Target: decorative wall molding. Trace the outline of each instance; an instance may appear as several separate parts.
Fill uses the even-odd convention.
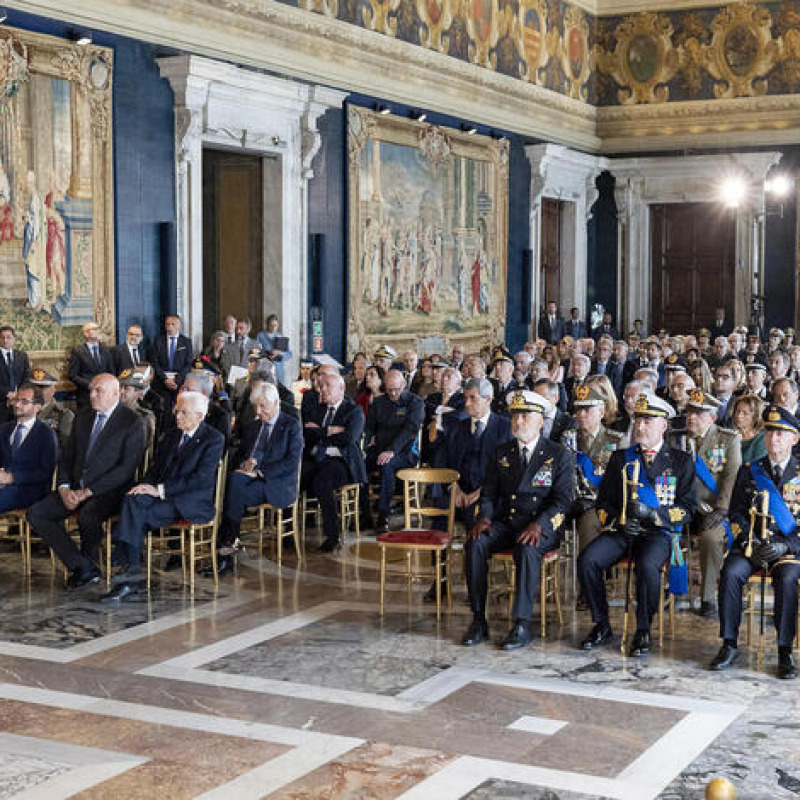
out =
[[[295,353],[306,353],[307,325],[307,181],[313,174],[311,166],[321,140],[315,123],[327,108],[341,107],[346,94],[327,88],[294,82],[196,56],[178,56],[159,59],[160,74],[169,81],[175,96],[177,247],[177,308],[196,346],[202,345],[203,324],[202,191],[202,149],[207,145],[279,158],[281,166],[282,214],[279,274],[272,276],[268,294],[269,310],[279,314],[283,333],[290,338]]]

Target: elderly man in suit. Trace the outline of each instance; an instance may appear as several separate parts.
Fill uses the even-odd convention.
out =
[[[322,516],[324,540],[319,550],[323,552],[333,552],[339,545],[340,522],[334,490],[345,484],[356,483],[365,484],[367,479],[366,470],[360,444],[364,428],[364,417],[362,409],[353,401],[344,395],[346,381],[339,375],[326,374],[319,381],[321,400],[312,417],[304,423],[305,450],[303,459],[302,486],[309,494],[318,498]]]
[[[49,492],[57,457],[57,444],[56,435],[47,424],[36,418],[44,402],[40,388],[28,383],[22,383],[16,392],[12,402],[15,419],[0,426],[0,513],[28,507],[45,496]]]
[[[77,414],[67,448],[60,454],[56,490],[28,509],[28,519],[34,530],[54,551],[71,572],[68,583],[72,589],[98,580],[100,576],[96,563],[105,520],[118,512],[123,496],[132,484],[135,472],[141,461],[145,446],[145,431],[138,414],[120,402],[120,388],[118,380],[112,374],[101,374],[93,378],[89,389],[91,408],[82,410]],[[76,512],[81,541],[80,552],[66,532],[63,521]]]
[[[262,383],[250,394],[257,418],[244,432],[239,450],[234,461],[235,468],[229,475],[225,498],[223,518],[219,534],[219,542],[224,547],[234,544],[238,537],[242,518],[247,507],[268,503],[277,508],[286,508],[296,501],[298,489],[298,474],[303,446],[302,432],[299,421],[282,411],[277,388],[271,383]],[[227,568],[229,561],[223,557],[219,564],[220,572]]]
[[[214,495],[218,465],[224,453],[225,440],[223,435],[204,421],[209,405],[208,397],[198,392],[183,391],[179,397],[175,414],[177,427],[165,433],[152,464],[141,482],[130,489],[123,502],[119,522],[112,537],[116,545],[115,560],[123,569],[114,579],[115,587],[101,599],[106,602],[119,601],[140,591],[144,580],[141,564],[142,548],[147,531],[168,525],[179,519],[202,523],[208,522],[215,516]]]
[[[541,435],[543,420],[550,404],[543,396],[529,390],[516,390],[509,401],[513,439],[497,448],[488,461],[480,499],[480,517],[469,532],[465,552],[465,566],[470,606],[474,617],[462,640],[463,645],[475,645],[487,639],[489,634],[486,612],[487,582],[489,562],[493,554],[512,549],[516,573],[515,592],[512,614],[515,623],[501,646],[506,650],[515,650],[530,644],[534,635],[531,623],[534,600],[538,594],[542,556],[558,546],[566,513],[572,502],[574,490],[574,467],[571,455],[567,449]]]
[[[15,331],[11,326],[5,325],[0,328],[0,422],[14,419],[14,410],[9,400],[9,396],[13,394],[20,385],[30,378],[30,365],[27,353],[15,347]]]
[[[68,370],[68,377],[76,387],[76,401],[79,409],[86,408],[90,405],[90,385],[96,376],[102,374],[111,374],[115,372],[113,356],[108,347],[100,341],[101,334],[99,325],[94,322],[87,322],[82,329],[85,343],[73,349],[70,358]]]
[[[147,361],[144,347],[143,346],[143,333],[141,325],[133,324],[128,327],[125,342],[115,346],[112,350],[116,374],[120,374],[125,370],[133,370],[141,364]]]
[[[181,333],[181,320],[179,316],[174,314],[165,316],[164,326],[165,332],[158,337],[153,344],[150,351],[150,362],[154,370],[155,376],[153,388],[165,397],[170,407],[174,404],[178,391],[186,375],[190,371],[193,360],[192,341]]]

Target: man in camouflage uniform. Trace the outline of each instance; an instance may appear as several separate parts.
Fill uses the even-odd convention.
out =
[[[74,419],[74,412],[55,399],[55,392],[56,378],[41,368],[32,369],[30,382],[37,386],[41,387],[45,403],[38,416],[40,420],[49,426],[57,435],[60,453],[64,449],[71,433]]]

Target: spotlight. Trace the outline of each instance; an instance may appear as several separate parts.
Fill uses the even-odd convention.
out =
[[[743,179],[739,177],[729,177],[722,183],[720,191],[722,201],[729,207],[737,207],[744,198],[746,194],[747,188]]]
[[[792,186],[790,179],[785,174],[778,174],[765,181],[765,191],[778,199],[783,199],[787,197],[791,190]]]

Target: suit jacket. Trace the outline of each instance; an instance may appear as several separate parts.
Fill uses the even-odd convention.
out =
[[[123,370],[135,368],[127,341],[112,347],[112,352],[115,374],[119,375]],[[139,363],[147,362],[146,352],[144,347],[141,342],[135,349],[138,355]]]
[[[540,315],[538,326],[538,337],[545,340],[549,344],[555,344],[562,339],[565,334],[565,324],[563,318],[557,315],[553,326],[551,328],[549,317],[545,312]]]
[[[564,447],[540,435],[526,469],[522,465],[519,443],[514,439],[498,447],[492,455],[487,466],[480,502],[482,517],[508,524],[513,531],[520,532],[532,522],[541,523],[547,541],[557,545],[558,535],[574,496],[574,461],[571,453]]]
[[[601,373],[608,377],[616,394],[620,394],[623,388],[622,365],[610,358],[605,365],[605,372]],[[590,374],[600,374],[598,360],[592,358]]]
[[[561,443],[565,431],[575,428],[575,420],[565,411],[558,409],[553,419],[548,436],[551,441]]]
[[[124,493],[133,484],[134,474],[142,459],[146,441],[145,428],[141,421],[140,415],[120,403],[108,419],[91,452],[91,457],[87,459],[87,449],[96,414],[91,408],[80,410],[76,415],[71,435],[64,451],[59,455],[57,486],[68,485],[71,489],[88,488],[96,495],[112,492]]]
[[[445,446],[441,463],[435,465],[457,470],[460,476],[458,483],[463,492],[471,493],[484,484],[487,463],[498,447],[512,439],[510,417],[491,412],[484,432],[477,438],[472,432],[472,419],[468,417],[457,422],[449,428],[445,438]]]
[[[284,508],[290,506],[297,498],[298,484],[297,479],[303,447],[302,429],[298,420],[280,411],[276,419],[268,444],[255,468],[260,478],[270,485],[270,496],[274,498],[274,506]],[[237,467],[252,455],[262,424],[259,420],[255,420],[245,431],[237,457]]]
[[[150,362],[155,372],[155,383],[163,386],[166,377],[165,373],[169,371],[177,373],[176,383],[180,386],[191,368],[193,357],[193,350],[191,340],[182,334],[178,334],[174,355],[172,368],[170,371],[169,362],[168,337],[164,334],[160,334],[151,347],[149,355]]]
[[[247,336],[241,343],[239,341],[226,343],[221,354],[221,365],[223,372],[223,376],[226,381],[231,367],[236,365],[247,369],[250,350],[259,345],[257,340]]]
[[[729,336],[733,329],[733,325],[725,319],[719,326],[715,319],[707,326],[711,334],[711,342],[718,336]]]
[[[12,369],[10,373],[6,360],[0,354],[0,408],[4,408],[6,404],[8,394],[16,389],[21,384],[28,380],[30,376],[30,368],[29,359],[27,353],[23,351],[14,349],[12,352]]]
[[[564,335],[572,337],[576,339],[582,338],[586,338],[588,334],[588,330],[586,325],[582,320],[574,321],[570,319],[565,321],[564,326]]]
[[[366,424],[365,437],[368,451],[379,453],[385,451],[392,451],[397,455],[407,455],[415,448],[418,434],[422,425],[424,416],[424,404],[422,399],[405,389],[395,404],[386,394],[375,399],[369,411]]]
[[[87,343],[74,348],[71,353],[68,371],[68,377],[76,387],[77,403],[79,407],[89,406],[89,387],[92,380],[96,375],[106,373],[115,374],[114,359],[110,350],[105,344],[98,344],[99,352],[99,363],[94,358]]]
[[[330,424],[331,426],[344,427],[345,431],[328,435],[322,426],[327,414],[327,406],[318,404],[314,410],[313,418],[309,421],[316,423],[320,428],[303,428],[305,443],[305,456],[311,460],[314,456],[314,451],[317,446],[338,448],[347,467],[351,482],[366,483],[367,477],[361,442],[365,423],[364,415],[361,407],[348,397],[344,397],[336,411]],[[326,456],[326,458],[335,458],[335,456]]]
[[[0,466],[13,475],[13,483],[0,491],[5,492],[14,491],[18,498],[19,507],[27,507],[42,498],[50,491],[54,469],[56,465],[58,448],[55,432],[45,423],[37,419],[17,452],[12,455],[11,440],[17,422],[10,422],[0,425]]]
[[[618,330],[613,324],[609,325],[607,331],[605,325],[601,324],[592,331],[592,338],[596,341],[600,339],[604,335],[609,336],[615,340],[620,338]]]
[[[214,496],[218,466],[224,452],[225,438],[220,432],[205,422],[201,422],[191,439],[179,448],[183,433],[178,427],[167,432],[159,444],[153,462],[141,482],[155,485],[163,484],[165,498],[174,504],[181,518],[196,522],[206,522],[212,519],[215,513]]]

